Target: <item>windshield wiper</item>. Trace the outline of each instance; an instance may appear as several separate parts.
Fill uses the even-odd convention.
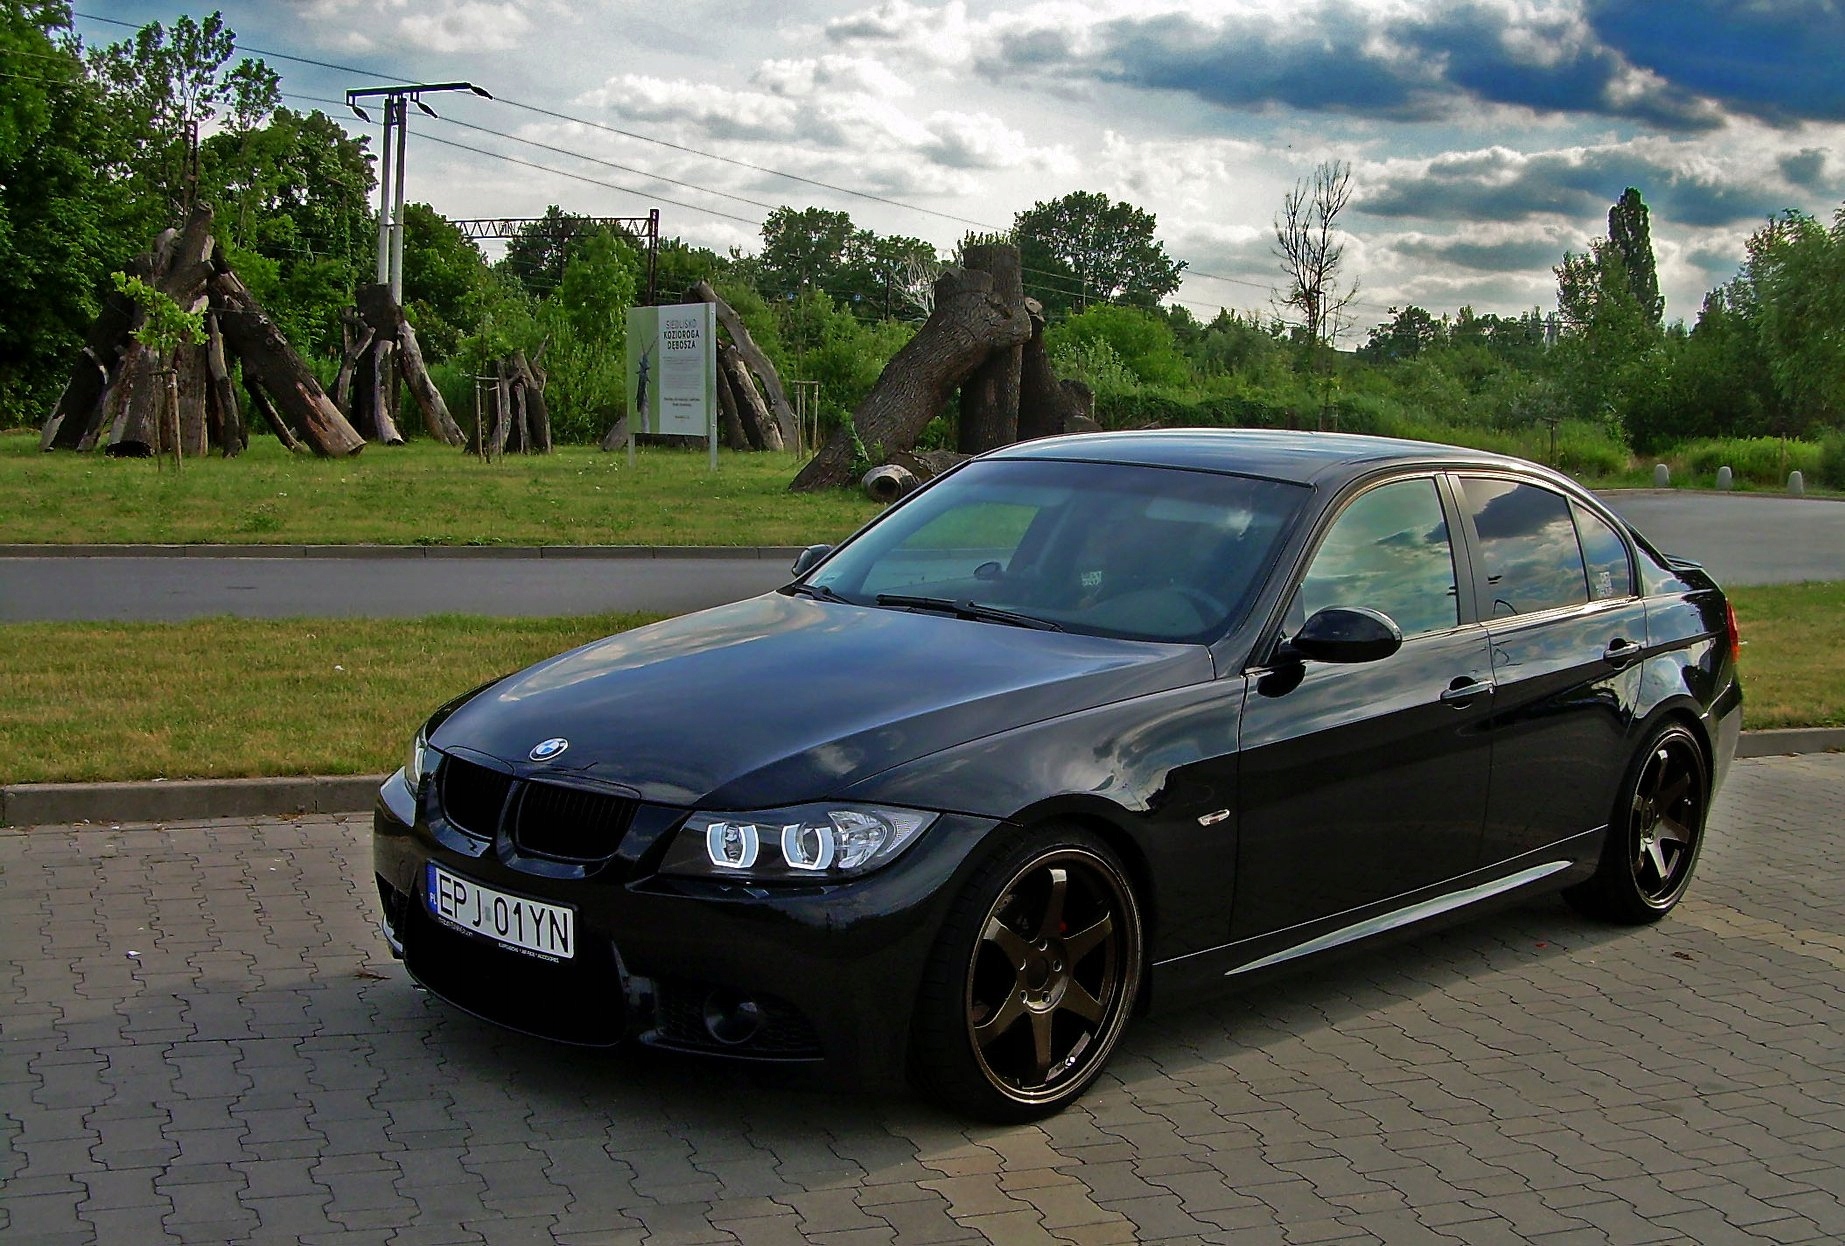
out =
[[[975,621],[992,622],[1039,630],[1062,631],[1062,627],[1053,621],[977,603],[969,599],[957,600],[941,597],[914,596],[901,594],[879,594],[876,599],[877,605],[950,614],[956,617]]]
[[[801,582],[794,582],[785,586],[782,591],[792,595],[801,595],[820,600],[851,604],[850,600],[823,583],[818,585]]]

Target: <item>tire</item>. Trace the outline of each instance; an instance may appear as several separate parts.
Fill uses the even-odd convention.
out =
[[[1689,885],[1702,842],[1710,795],[1709,773],[1700,743],[1687,727],[1670,722],[1652,733],[1629,765],[1621,787],[1597,870],[1588,880],[1564,891],[1565,899],[1586,915],[1622,924],[1638,925],[1658,921],[1676,906]]]
[[[969,1114],[997,1122],[1021,1122],[1053,1114],[1077,1099],[1100,1072],[1114,1050],[1136,1003],[1142,974],[1144,939],[1139,899],[1119,858],[1101,839],[1077,828],[1054,827],[1015,832],[992,851],[951,907],[930,958],[920,993],[913,1036],[912,1076],[923,1092]]]

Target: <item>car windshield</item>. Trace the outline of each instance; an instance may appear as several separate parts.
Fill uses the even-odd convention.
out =
[[[893,512],[830,557],[805,583],[817,594],[869,606],[938,612],[1002,625],[1043,626],[1079,633],[1162,641],[1207,641],[1241,620],[1283,528],[1307,494],[1300,486],[1214,472],[1087,462],[996,459],[974,462]]]

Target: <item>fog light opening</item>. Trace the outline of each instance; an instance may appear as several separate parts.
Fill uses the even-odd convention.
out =
[[[706,996],[703,1012],[704,1023],[707,1031],[714,1040],[727,1046],[737,1046],[748,1042],[756,1036],[762,1027],[764,1019],[763,1008],[755,1001],[728,990],[714,990]]]

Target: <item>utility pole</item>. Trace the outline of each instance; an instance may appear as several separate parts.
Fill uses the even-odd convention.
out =
[[[358,100],[379,97],[383,107],[383,139],[379,164],[379,223],[376,285],[387,287],[392,316],[408,328],[402,317],[405,228],[405,181],[408,103],[432,117],[439,115],[420,97],[427,93],[463,91],[491,100],[490,92],[467,81],[352,89],[345,94],[348,107],[364,122],[372,120]],[[356,427],[365,438],[400,442],[393,419],[400,406],[402,368],[397,357],[397,333],[378,332],[362,360],[363,394],[351,404]]]
[[[357,100],[379,96],[383,103],[383,142],[379,166],[380,196],[377,283],[390,285],[393,301],[401,306],[403,252],[407,109],[411,102],[430,117],[439,115],[420,97],[431,93],[465,91],[490,100],[494,97],[485,89],[467,81],[416,84],[348,90],[345,97],[349,108],[365,122],[371,119]]]

